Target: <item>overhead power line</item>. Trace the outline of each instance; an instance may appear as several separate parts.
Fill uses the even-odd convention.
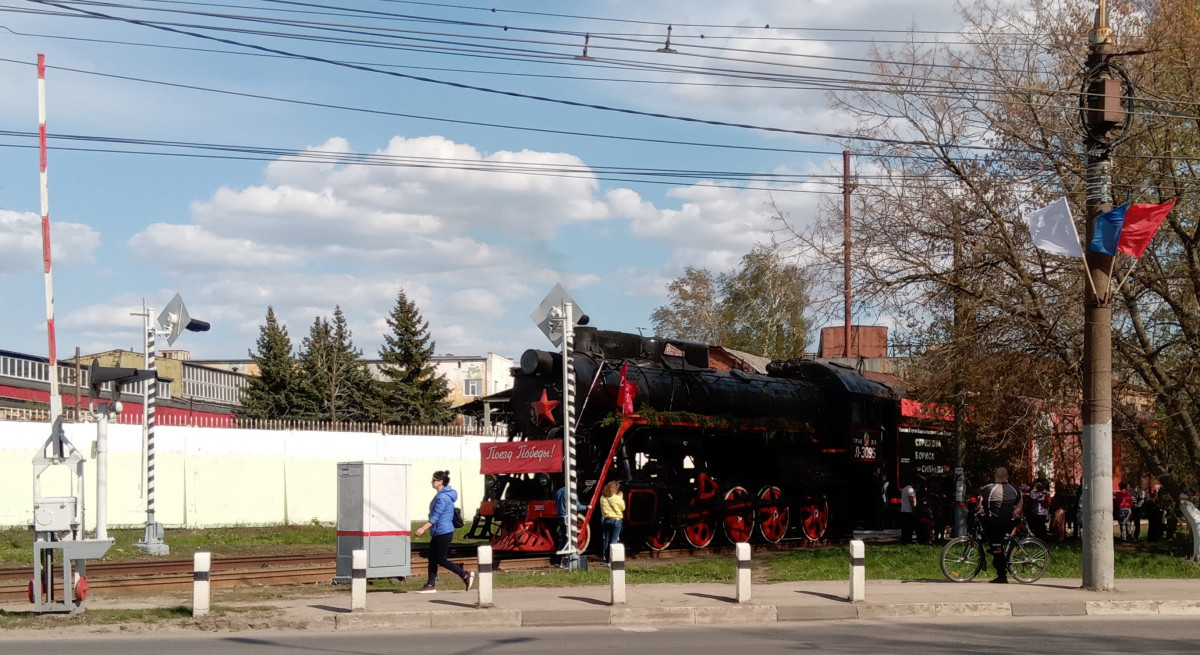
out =
[[[304,54],[213,36],[178,28],[71,7],[46,0],[29,0],[38,3],[84,14],[245,48],[322,63],[334,66],[406,79],[477,92],[600,111],[691,123],[791,135],[817,137],[843,141],[861,141],[886,144],[932,146],[940,145],[927,141],[910,141],[898,139],[841,134],[757,125],[646,111],[520,92],[510,91],[410,74]],[[963,145],[954,147],[964,150],[983,150],[1005,152],[991,147]]]

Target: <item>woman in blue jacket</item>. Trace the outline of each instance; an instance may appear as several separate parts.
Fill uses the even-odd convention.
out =
[[[453,523],[454,505],[458,497],[457,493],[450,485],[449,471],[436,471],[433,475],[431,483],[436,493],[431,503],[428,521],[415,531],[415,535],[420,536],[429,530],[431,534],[431,539],[428,560],[428,573],[427,584],[416,593],[436,593],[437,566],[442,566],[458,576],[463,582],[467,591],[472,588],[476,574],[466,572],[448,558],[449,546],[454,536],[455,530]]]

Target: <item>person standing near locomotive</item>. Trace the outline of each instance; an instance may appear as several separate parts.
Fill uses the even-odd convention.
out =
[[[979,511],[986,536],[991,547],[996,578],[991,581],[995,583],[1007,583],[1007,572],[1006,557],[1003,546],[1006,535],[1011,531],[1017,518],[1021,516],[1022,495],[1020,491],[1008,482],[1008,473],[1006,467],[997,467],[994,472],[994,482],[981,488]]]
[[[1128,482],[1122,481],[1118,484],[1118,489],[1114,494],[1114,503],[1117,510],[1116,514],[1120,528],[1121,540],[1127,542],[1131,540],[1132,533],[1131,528],[1131,523],[1133,503],[1133,497],[1128,491]]]
[[[910,482],[903,487],[901,494],[900,520],[901,528],[900,545],[907,545],[912,543],[914,524],[914,511],[917,505],[917,495],[913,486]]]
[[[555,494],[557,519],[555,551],[551,556],[551,564],[555,566],[563,566],[563,552],[567,547],[570,533],[568,524],[569,520],[566,486],[558,488]],[[579,502],[577,498],[575,504],[577,513],[587,512],[588,506]]]
[[[1048,484],[1041,479],[1034,483],[1029,495],[1032,512],[1025,515],[1035,537],[1043,541],[1048,541],[1047,523],[1051,498],[1047,490]]]
[[[457,575],[463,582],[467,591],[472,588],[475,578],[475,573],[465,571],[449,559],[449,547],[455,533],[453,521],[455,503],[458,497],[457,491],[450,486],[449,471],[436,471],[433,475],[431,483],[436,493],[430,505],[429,520],[415,531],[415,536],[422,536],[426,531],[430,531],[431,537],[428,558],[428,575],[426,585],[416,593],[436,593],[437,568],[440,566]]]
[[[610,545],[619,542],[623,524],[623,519],[626,506],[620,487],[620,483],[614,480],[606,483],[602,490],[602,495],[599,503],[602,514],[603,534],[603,546],[602,555],[604,564],[608,566],[611,562]]]

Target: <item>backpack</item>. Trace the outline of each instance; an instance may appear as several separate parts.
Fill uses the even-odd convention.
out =
[[[461,528],[465,525],[461,509],[456,506],[454,508],[452,522],[454,528]]]

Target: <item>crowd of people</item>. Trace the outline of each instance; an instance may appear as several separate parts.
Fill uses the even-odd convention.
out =
[[[1034,481],[1013,486],[1019,493],[1019,512],[1035,536],[1044,541],[1059,541],[1079,537],[1081,532],[1081,486],[1077,484],[1058,485],[1056,491],[1044,477]],[[901,486],[899,497],[899,526],[901,530],[900,543],[930,543],[951,537],[954,525],[954,503],[952,491],[946,487],[947,480],[933,481],[920,475]],[[1144,523],[1148,542],[1171,538],[1177,526],[1176,509],[1169,495],[1156,484],[1148,491],[1121,481],[1113,495],[1113,516],[1120,526],[1120,540],[1133,543],[1141,539]],[[889,482],[877,469],[876,484],[879,488],[881,502],[879,514],[871,521],[880,528],[893,502],[889,496]],[[968,511],[977,511],[982,501],[982,490],[978,490],[966,501]]]

